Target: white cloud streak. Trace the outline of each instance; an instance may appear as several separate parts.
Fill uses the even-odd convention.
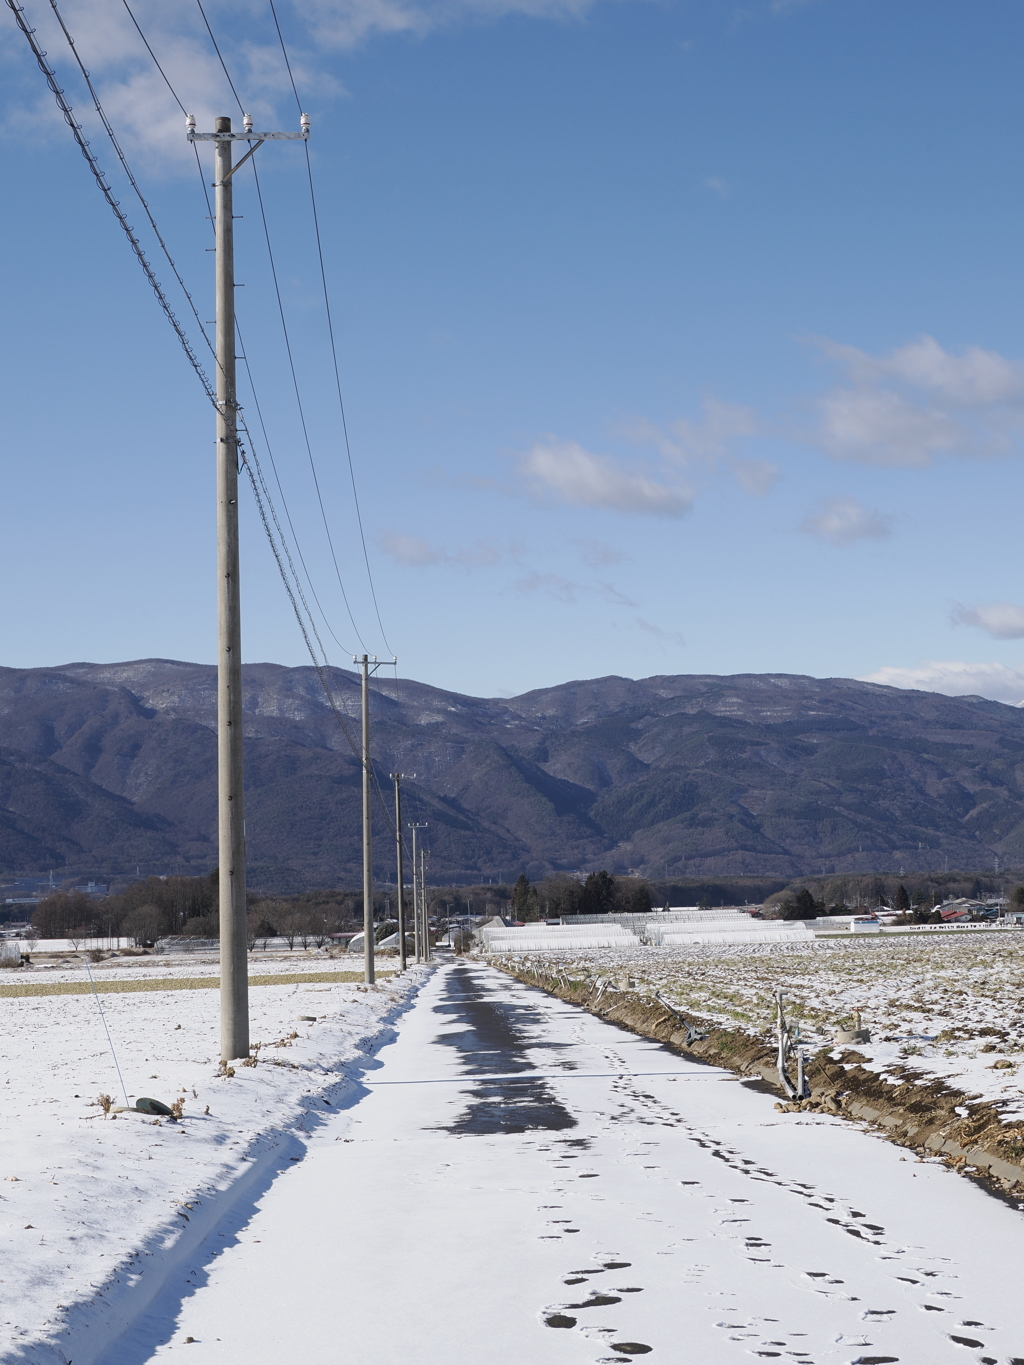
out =
[[[543,573],[535,571],[516,582],[515,587],[522,592],[540,592],[566,603],[576,603],[581,595],[597,595],[614,606],[635,607],[637,604],[623,594],[611,584],[604,582],[593,585],[583,584],[567,579],[557,573]]]
[[[623,562],[631,557],[615,547],[598,540],[594,540],[576,537],[571,542],[578,547],[581,557],[586,564],[595,567],[602,567]]]
[[[665,517],[678,517],[689,511],[692,503],[692,491],[678,477],[654,474],[639,466],[625,466],[605,456],[591,453],[575,442],[550,437],[535,445],[519,459],[519,471],[533,495],[542,499],[554,498],[569,505]]]
[[[702,420],[695,422],[681,418],[665,426],[660,426],[641,417],[620,425],[620,434],[634,443],[652,445],[663,458],[683,467],[698,463],[714,463],[728,454],[737,440],[758,434],[761,425],[752,409],[713,398],[704,400]]]
[[[654,637],[663,643],[670,643],[680,647],[685,647],[685,640],[681,632],[667,631],[656,625],[638,616],[634,620],[638,628]]]
[[[996,639],[1015,639],[1024,638],[1024,607],[1011,603],[997,602],[970,607],[955,603],[950,615],[953,625],[966,625],[980,629]]]
[[[1024,364],[973,345],[958,355],[947,351],[932,337],[926,335],[881,357],[828,341],[820,343],[826,356],[845,371],[845,382],[831,388],[816,401],[817,418],[811,440],[836,458],[883,466],[924,467],[941,455],[976,457],[996,455],[1018,448],[1024,429]]]
[[[761,459],[733,459],[731,465],[736,479],[745,492],[755,496],[765,496],[783,476],[778,465]]]
[[[915,668],[892,666],[882,667],[860,680],[896,687],[941,693],[950,696],[976,695],[1018,706],[1024,699],[1024,672],[998,663],[972,663],[957,661],[927,661]]]
[[[377,543],[382,552],[399,564],[411,567],[425,567],[435,565],[447,565],[466,569],[495,566],[504,560],[515,560],[519,555],[514,549],[483,540],[477,540],[473,545],[454,551],[434,545],[425,537],[392,533],[384,533],[377,537]]]
[[[805,518],[800,529],[806,533],[835,546],[845,546],[863,539],[881,540],[891,535],[891,518],[867,507],[854,498],[838,495],[825,503]]]

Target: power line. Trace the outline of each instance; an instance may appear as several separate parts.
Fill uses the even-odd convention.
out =
[[[123,0],[125,8],[148,53],[180,110],[184,113],[186,108],[182,103],[162,66],[159,61],[154,51],[126,0]],[[228,70],[227,66],[208,19],[202,5],[201,0],[197,0],[197,4],[203,19],[212,44],[219,60],[223,71],[240,109],[243,109],[236,88]],[[316,593],[303,556],[290,514],[285,503],[285,513],[293,536],[296,542],[296,548],[310,584],[310,588],[320,610],[328,629],[340,647],[344,649],[345,647],[337,638],[330,626],[330,622],[323,610],[322,606]],[[267,447],[278,484],[279,490],[284,502],[284,496],[276,466],[273,456],[269,440],[259,407],[258,400],[247,356],[244,356],[244,362],[255,402],[256,402],[258,415],[265,439],[267,443]],[[99,102],[95,94],[90,83],[90,90],[93,94],[95,102],[110,136],[130,178],[148,214],[148,207],[142,197],[137,185],[134,180],[117,143],[113,131],[99,106]],[[286,345],[288,346],[289,360],[292,370],[293,381],[296,386],[296,395],[299,402],[300,414],[305,435],[306,433],[306,427],[304,414],[301,407],[301,401],[298,394],[297,381],[291,355],[290,344],[287,334],[287,329],[285,328]],[[362,641],[357,628],[349,606],[343,583],[341,579],[334,550],[333,543],[331,543],[331,551],[334,558],[335,566],[338,573],[339,581],[347,610],[354,629],[356,630],[357,637]],[[210,206],[209,197],[206,188],[205,178],[202,173],[201,163],[199,161],[198,149],[193,143],[193,149],[195,153],[198,167],[200,174],[208,210],[212,218],[212,210]],[[292,563],[290,554],[287,549],[287,545],[275,513],[274,517],[285,553],[294,575],[294,564]],[[194,305],[188,292],[175,269],[175,273],[185,292],[196,316],[208,345],[210,344],[197,313]],[[275,291],[277,292],[279,309],[282,314],[282,324],[284,327],[283,310],[281,303],[280,294],[277,284],[276,268],[273,263],[272,250],[271,252],[271,262],[274,275]],[[314,480],[316,484],[318,497],[328,533],[328,538],[330,543],[330,533],[326,523],[326,513],[324,512],[322,499],[320,496],[320,491],[314,466],[313,470]],[[306,603],[302,592],[301,585],[296,574],[295,579],[299,594],[304,606],[312,622],[312,616]],[[267,236],[268,252],[270,249],[270,243],[265,214],[263,210],[262,198],[260,194],[260,200],[261,214],[263,218],[265,232]],[[253,446],[251,436],[243,420],[241,424],[249,441],[250,450]],[[89,80],[88,74],[79,60],[79,64],[87,81]],[[265,492],[272,510],[273,510],[272,500],[270,500],[269,490],[265,488]],[[150,214],[150,220],[159,238],[159,234],[155,222]],[[74,50],[74,45],[65,26],[65,33]],[[308,433],[306,437],[307,451],[309,447]],[[311,462],[312,464],[312,454],[309,450]],[[259,194],[258,179],[257,181],[257,189]],[[290,591],[286,581],[286,587]],[[161,238],[161,245],[164,245]],[[51,0],[52,5],[55,0]],[[326,659],[326,652],[324,652]],[[54,8],[56,12],[55,4]]]
[[[128,4],[127,0],[121,0],[145,47],[181,112],[187,116],[187,111],[181,102],[137,21],[133,12]]]
[[[229,86],[241,113],[245,112],[217,42],[202,4],[202,0],[196,0],[199,9],[211,41]]]
[[[238,332],[241,357],[249,383],[260,427],[288,525],[312,595],[327,628],[338,645],[347,654],[353,653],[335,635],[317,594],[301,548],[301,543],[295,530],[287,500],[283,488],[264,419],[248,357],[236,319],[236,328]],[[298,579],[289,553],[288,559],[298,584]],[[312,620],[312,615],[303,596],[303,603]],[[287,546],[282,533],[282,541],[287,553]],[[321,642],[321,651],[326,659],[326,653]]]
[[[180,288],[184,294],[206,343],[214,351],[195,303],[181,276],[147,202],[131,169],[104,109],[75,43],[56,4],[56,0],[50,0],[51,7],[69,45],[92,98],[94,106],[132,188],[144,210],[159,244]]]
[[[72,107],[67,98],[35,37],[35,31],[26,21],[23,8],[13,0],[5,0],[31,49],[62,114],[78,145],[100,190],[126,235],[137,258],[164,313],[174,330],[184,351],[211,401],[216,402],[214,390],[181,324],[175,314],[132,227],[128,221],[83,133],[82,127],[75,118]]]
[[[329,544],[344,602],[351,622],[357,636],[364,648],[364,652],[368,652],[361,636],[350,608],[336,556],[324,505],[320,489],[319,480],[317,475],[306,423],[292,352],[280,291],[276,266],[269,231],[259,180],[258,172],[254,162],[252,162],[253,173],[268,252],[280,319],[286,347],[291,374],[305,442],[310,462],[319,503]],[[310,641],[301,617],[285,572],[283,563],[278,553],[269,524],[263,508],[262,501],[257,483],[250,469],[249,475],[257,501],[264,527],[277,561],[279,569],[298,621],[319,678],[327,696],[330,706],[349,742],[355,752],[355,746],[349,734],[346,726],[336,705],[325,675]],[[244,110],[236,88],[232,80],[222,53],[217,42],[211,26],[202,5],[202,0],[196,0],[217,56],[239,108],[244,114]],[[368,770],[368,775],[376,792],[379,804],[386,824],[394,831],[388,810],[371,764],[368,759],[364,759],[360,751],[356,751],[362,765],[365,761]],[[327,306],[330,336],[339,399],[341,402],[340,380],[333,334],[333,328],[330,322],[330,313],[326,290],[326,280],[323,274],[323,260],[321,248],[320,253],[321,270],[325,296],[325,302]],[[349,450],[349,462],[350,474],[352,478],[353,492],[355,499],[357,515],[364,555],[366,561],[367,571],[369,576],[369,562],[366,550],[365,539],[363,535],[361,517],[359,510],[352,467],[351,455]],[[377,610],[376,597],[373,587],[371,575],[370,580],[371,594],[373,598],[379,624],[381,628],[382,638],[384,635],[383,626],[380,620],[379,610]],[[269,491],[266,487],[265,481],[260,474],[260,482],[267,497],[268,503],[272,508],[272,501],[269,495]],[[280,538],[284,544],[284,537],[275,513],[274,518]],[[307,167],[310,177],[310,187],[312,195],[312,181],[311,172],[307,156]],[[318,249],[320,246],[319,227],[317,223],[317,235]],[[326,653],[323,649],[322,642],[317,639],[326,661]],[[346,449],[348,449],[348,441],[347,428],[345,428]],[[249,374],[251,384],[251,372],[246,361],[247,374]],[[292,81],[293,92],[299,100],[295,90],[294,81]],[[344,411],[342,405],[342,416],[344,424]],[[390,651],[390,649],[385,636],[385,643]],[[315,218],[315,200],[314,202],[314,222]],[[291,76],[290,64],[289,66],[289,76]],[[291,569],[294,575],[294,564]],[[276,26],[276,12],[274,16]],[[256,397],[254,388],[254,402]],[[331,627],[328,621],[328,630]],[[310,579],[310,585],[312,590],[312,583]],[[309,610],[306,605],[307,615]],[[275,467],[275,478],[276,476],[276,464]],[[335,632],[331,631],[332,637]],[[268,441],[268,452],[270,447]],[[301,586],[299,590],[301,597]],[[309,577],[307,569],[307,578]],[[316,599],[318,604],[320,600]],[[288,519],[290,524],[290,516]],[[279,37],[280,32],[278,27]]]
[[[317,209],[309,149],[306,143],[305,148],[307,173],[319,264],[338,400],[357,522],[369,586],[376,616],[384,644],[390,653],[395,654],[388,641],[379,610],[368,553],[355,477],[338,361]],[[302,109],[290,61],[273,0],[269,0],[270,7],[294,97],[300,113]]]
[[[72,107],[67,98],[35,37],[35,31],[26,21],[23,8],[13,0],[5,0],[26,39],[67,124],[84,156],[98,186],[125,233],[164,313],[173,327],[183,348],[207,395],[216,407],[215,392],[187,336],[173,311],[165,294],[139,241],[127,219],[84,135],[82,127],[75,118]],[[284,584],[286,592],[290,600],[308,649],[332,710],[357,758],[361,756],[350,735],[344,720],[334,700],[330,685],[310,640],[286,571],[266,513],[259,486],[261,482],[275,524],[296,582],[300,598],[310,619],[312,630],[317,635],[311,614],[303,596],[301,587],[282,531],[254,451],[252,439],[244,420],[240,423],[246,437],[259,478],[258,483],[243,449],[242,457],[253,488],[261,518]],[[60,13],[54,0],[50,0],[51,6],[86,82],[98,114],[127,176],[145,211],[159,243],[172,269],[196,316],[205,340],[210,344],[190,294],[180,275],[146,201],[118,142],[112,126],[103,109],[88,72],[80,58],[73,39]],[[183,108],[138,24],[129,10],[132,20],[144,43],[180,108]],[[371,766],[370,775],[376,788],[386,824],[392,828],[390,817]],[[211,39],[217,48],[211,31]],[[217,49],[223,67],[223,59]],[[322,651],[322,643],[316,635]]]
[[[324,527],[345,606],[351,623],[364,652],[368,652],[352,613],[341,574],[324,504],[308,431],[279,284],[277,270],[264,206],[259,178],[255,163],[251,162],[268,254],[280,321],[301,425]]]
[[[264,230],[276,298],[300,420],[318,501],[331,554],[346,610],[354,631],[363,649],[367,650],[352,611],[341,574],[336,552],[330,530],[310,441],[308,431],[279,285],[277,272],[261,190],[257,168],[253,160],[252,168]],[[240,111],[245,112],[236,87],[205,11],[201,0],[196,0],[211,42],[227,81]],[[356,499],[357,520],[362,534],[361,520]],[[335,635],[325,615],[325,620],[332,635]],[[365,540],[363,546],[365,555]],[[371,581],[371,596],[373,591]]]

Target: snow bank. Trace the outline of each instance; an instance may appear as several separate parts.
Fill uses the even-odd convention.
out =
[[[233,1076],[218,1075],[219,994],[213,989],[143,990],[101,995],[102,1005],[131,1105],[141,1096],[184,1101],[184,1121],[154,1120],[132,1112],[106,1117],[94,1101],[101,1092],[125,1103],[95,1000],[91,995],[48,995],[0,999],[4,1126],[0,1138],[0,1363],[89,1365],[102,1359],[103,1345],[147,1306],[170,1272],[237,1203],[251,1200],[295,1157],[323,1115],[345,1108],[363,1094],[360,1080],[430,969],[414,967],[405,975],[370,988],[352,983],[296,983],[281,969],[280,983],[251,988],[252,1039],[260,1043],[255,1067],[236,1063]],[[127,984],[146,981],[146,969],[136,960],[115,972]],[[34,983],[55,982],[71,973],[31,973]],[[24,980],[29,973],[9,972],[3,978]],[[197,967],[175,963],[182,975]]]

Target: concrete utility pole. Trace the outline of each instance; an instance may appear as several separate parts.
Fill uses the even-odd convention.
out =
[[[197,134],[194,115],[186,120],[187,139],[215,142],[215,210],[217,413],[218,669],[218,771],[221,1058],[226,1061],[249,1056],[247,937],[243,779],[243,743],[238,508],[238,465],[232,175],[268,139],[307,139],[310,119],[303,113],[300,133],[253,133],[251,116],[243,116],[244,132],[232,133],[230,117],[217,117],[213,134]],[[231,142],[244,139],[254,145],[233,167]]]
[[[375,950],[373,904],[371,793],[372,773],[370,750],[369,678],[382,665],[375,656],[353,656],[353,661],[360,664],[361,672],[361,707],[362,723],[361,746],[362,787],[363,874],[364,932],[364,979],[366,984],[373,984],[375,979]],[[397,664],[397,657],[387,662],[390,666]]]
[[[426,824],[410,823],[409,827],[412,831],[412,839],[414,922],[414,938],[415,958],[418,963],[425,960],[422,929],[422,906],[424,898],[422,877],[419,876],[420,870],[417,851],[417,835],[419,830],[426,828]],[[417,898],[417,881],[419,881],[419,894]]]
[[[361,746],[362,780],[363,883],[364,918],[364,982],[371,985],[375,979],[375,943],[374,934],[372,857],[370,738],[369,699],[369,657],[364,654],[361,658],[362,741]]]
[[[429,932],[429,912],[426,894],[425,865],[425,850],[421,848],[420,853],[420,867],[421,909],[423,921],[422,930],[422,939],[424,951],[424,961],[429,962],[432,957]]]
[[[407,965],[405,930],[404,874],[403,861],[403,848],[401,814],[401,799],[400,782],[404,775],[397,772],[391,775],[394,781],[395,801],[396,866],[398,913],[398,928],[400,963],[400,971],[405,972]]]

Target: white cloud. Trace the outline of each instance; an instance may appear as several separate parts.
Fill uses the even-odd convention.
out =
[[[914,668],[889,666],[881,668],[860,680],[896,687],[943,693],[951,696],[976,695],[1016,705],[1024,701],[1024,672],[998,663],[972,663],[952,661],[925,661],[924,665]]]
[[[513,14],[545,20],[564,21],[581,18],[592,6],[593,0],[448,0],[444,3],[431,3],[427,0],[308,0],[302,8],[316,42],[332,48],[351,48],[372,35],[406,33],[422,35],[439,28],[454,26],[467,20],[494,20]]]
[[[480,539],[472,546],[453,552],[434,545],[424,537],[394,533],[384,533],[377,537],[377,543],[383,552],[398,563],[413,567],[422,567],[439,564],[453,565],[464,568],[492,567],[505,559],[517,559],[516,552],[510,547],[503,547]]]
[[[536,496],[553,495],[567,504],[660,516],[680,516],[690,510],[693,492],[676,477],[658,477],[639,467],[626,467],[604,456],[591,453],[575,442],[551,438],[534,446],[519,459],[520,472]]]
[[[744,491],[756,496],[765,496],[782,477],[781,471],[778,465],[761,459],[735,459],[731,462],[735,477]]]
[[[493,21],[515,14],[546,21],[563,22],[581,19],[595,0],[371,0],[286,0],[277,6],[303,105],[315,115],[344,92],[329,68],[332,56],[377,36],[424,34],[464,23]],[[145,170],[148,177],[194,166],[194,155],[184,136],[184,119],[123,6],[104,0],[80,0],[65,14],[76,44],[127,151],[160,153]],[[261,123],[290,128],[298,123],[290,83],[268,7],[245,0],[208,0],[205,8],[244,106]],[[158,0],[133,0],[132,8],[156,56],[187,109],[208,129],[215,114],[236,113],[236,104],[196,5]],[[3,122],[11,132],[61,127],[51,94],[44,90],[25,40],[13,23],[0,25],[0,49],[8,74]],[[107,146],[68,46],[48,6],[37,5],[30,18],[70,100],[98,150]]]
[[[611,584],[603,582],[595,585],[582,584],[565,578],[561,575],[554,573],[543,573],[535,571],[516,582],[514,586],[521,592],[542,592],[562,602],[575,603],[581,595],[597,595],[613,605],[631,607],[637,604],[623,594]]]
[[[812,439],[837,458],[885,466],[925,466],[938,455],[985,456],[1012,450],[1024,431],[1024,362],[1009,360],[997,353],[972,346],[957,355],[947,351],[932,337],[924,336],[881,357],[828,341],[821,343],[826,356],[844,369],[846,382],[830,389],[817,400],[817,420]]]
[[[710,176],[705,179],[705,185],[723,200],[728,199],[730,194],[729,187],[723,178],[716,176]]]
[[[848,545],[859,539],[884,539],[891,533],[891,518],[867,507],[854,498],[837,495],[807,516],[801,526],[803,531],[836,546]]]
[[[596,567],[600,567],[623,562],[631,557],[615,547],[598,540],[579,538],[573,538],[572,543],[578,546],[582,560],[589,565]]]
[[[996,602],[969,608],[960,604],[955,604],[951,612],[951,620],[954,625],[964,624],[984,630],[991,636],[998,639],[1013,639],[1024,638],[1024,607],[1010,603]]]
[[[727,455],[737,440],[758,434],[760,424],[752,409],[713,398],[704,400],[702,420],[695,422],[681,418],[663,427],[641,417],[619,425],[619,433],[634,444],[652,444],[665,459],[684,466],[697,462],[713,463]]]
[[[668,642],[681,647],[685,647],[685,640],[681,632],[667,631],[656,625],[638,616],[634,618],[637,627],[663,642]]]

